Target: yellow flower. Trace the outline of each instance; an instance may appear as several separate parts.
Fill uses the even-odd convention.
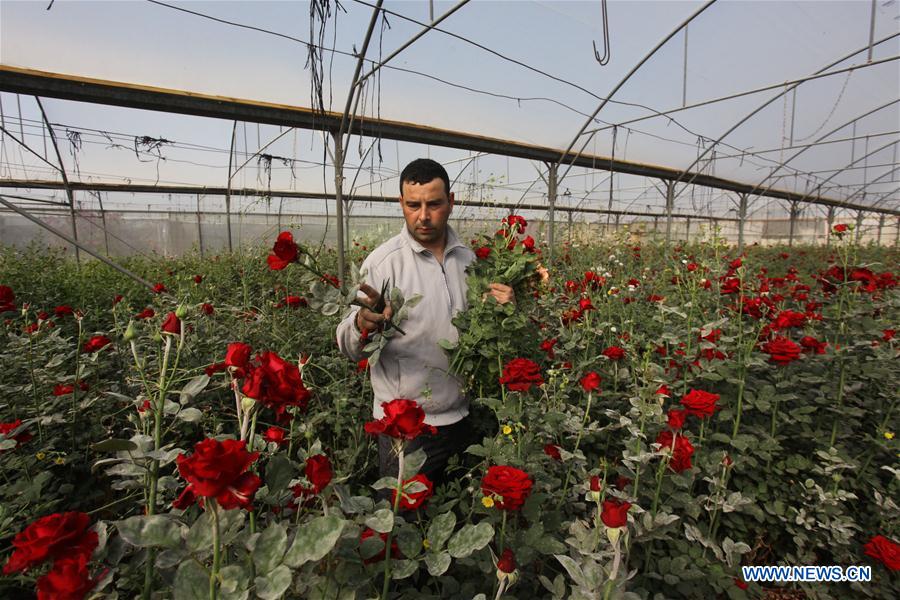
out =
[[[512,432],[512,427],[508,425],[504,425],[502,428],[502,433],[505,435],[510,435]]]
[[[54,462],[55,462],[56,465],[64,465],[65,463],[65,459],[62,457],[57,457]]]
[[[484,507],[488,508],[492,508],[494,505],[494,500],[490,496],[486,496],[482,498],[482,503]]]
[[[429,540],[426,538],[424,539],[423,540],[423,548],[426,550],[430,549],[431,545]]]
[[[46,454],[43,452],[38,452],[36,455],[37,460],[43,460],[46,458]]]
[[[893,432],[891,432],[885,431],[884,434],[883,433],[885,439],[890,440],[894,439],[895,435]]]

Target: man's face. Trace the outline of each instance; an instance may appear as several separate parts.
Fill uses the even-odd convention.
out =
[[[430,249],[443,244],[445,240],[447,222],[453,207],[453,193],[447,194],[445,190],[443,180],[438,177],[425,184],[420,184],[412,182],[403,182],[402,193],[400,200],[408,230],[412,237],[423,246]]]

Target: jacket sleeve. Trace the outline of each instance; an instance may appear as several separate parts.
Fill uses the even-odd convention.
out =
[[[362,334],[356,324],[356,318],[360,307],[352,306],[350,313],[338,324],[336,332],[336,338],[339,349],[344,356],[353,361],[360,361],[364,356],[362,351],[363,345],[360,340]],[[376,289],[380,289],[380,285],[375,285],[378,281],[373,272],[372,267],[367,258],[361,267],[366,270],[367,274],[365,279],[367,283]]]

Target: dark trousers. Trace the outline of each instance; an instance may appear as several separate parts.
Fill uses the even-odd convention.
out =
[[[425,451],[427,458],[420,472],[425,474],[434,483],[435,487],[448,481],[446,470],[447,464],[450,457],[457,454],[461,455],[472,442],[473,438],[473,431],[470,415],[458,422],[450,425],[437,427],[437,435],[422,435],[407,443],[404,454],[408,455],[420,448]],[[380,434],[378,438],[379,460],[379,477],[389,476],[398,477],[398,460],[392,449],[392,438]]]

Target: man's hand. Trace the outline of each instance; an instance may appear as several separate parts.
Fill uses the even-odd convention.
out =
[[[498,283],[491,283],[489,286],[489,292],[486,294],[494,297],[498,304],[505,304],[511,302],[515,304],[515,294],[512,287]]]
[[[367,304],[368,308],[364,306],[357,311],[356,320],[356,325],[359,330],[364,333],[379,330],[383,327],[385,321],[390,319],[392,315],[392,309],[388,303],[382,313],[374,312],[371,308],[377,305],[380,299],[380,293],[367,284],[364,283],[360,285],[360,290],[367,296],[366,300],[360,300],[363,304]]]

